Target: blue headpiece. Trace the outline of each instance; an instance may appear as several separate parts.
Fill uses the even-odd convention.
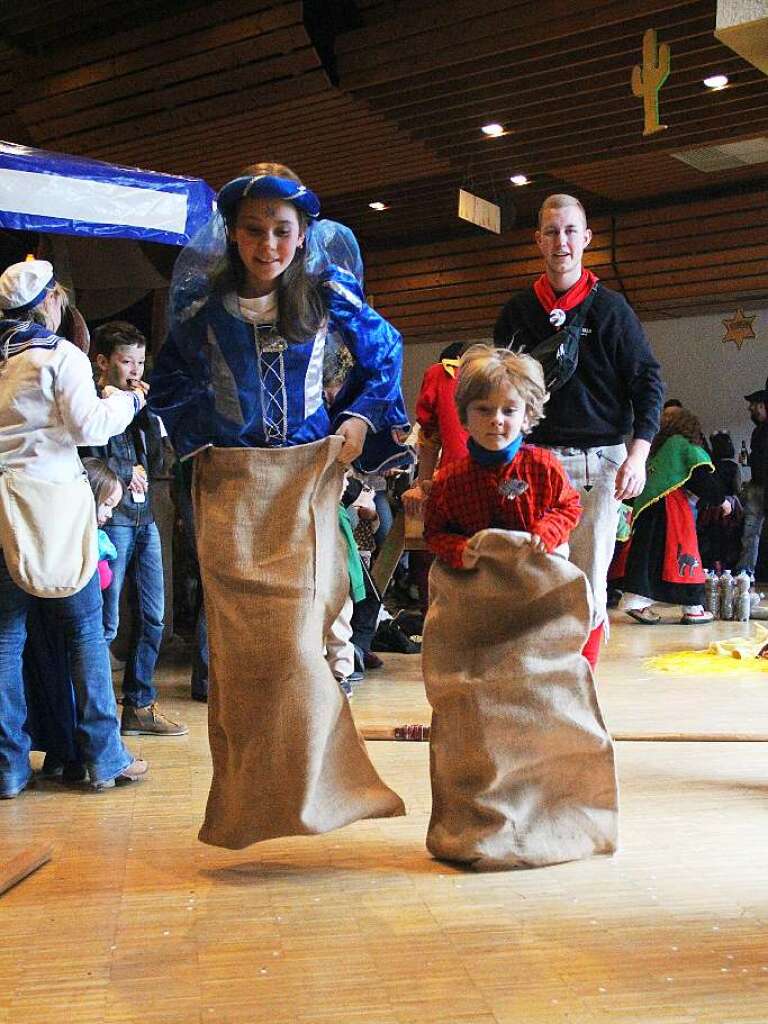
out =
[[[296,181],[271,175],[246,175],[234,179],[223,186],[217,197],[217,205],[225,219],[229,219],[237,204],[244,198],[271,197],[290,202],[312,219],[319,215],[320,203],[316,194]]]
[[[207,300],[230,250],[228,232],[223,211],[219,207],[213,213],[208,223],[197,232],[180,254],[174,266],[170,292],[169,314],[172,327],[194,315]],[[352,231],[342,224],[324,219],[314,219],[307,225],[304,256],[305,267],[309,275],[319,277],[333,265],[350,271],[363,286],[363,264],[358,243]]]

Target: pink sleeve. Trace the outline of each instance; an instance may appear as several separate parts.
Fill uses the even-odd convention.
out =
[[[98,562],[98,571],[101,590],[106,590],[112,582],[113,577],[113,573],[106,559],[103,559]]]

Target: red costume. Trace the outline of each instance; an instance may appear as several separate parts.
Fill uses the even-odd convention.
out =
[[[482,467],[469,456],[439,470],[426,503],[424,537],[429,549],[452,568],[461,568],[463,551],[470,537],[483,529],[496,528],[529,532],[538,535],[549,553],[566,541],[582,515],[579,493],[570,484],[562,466],[552,450],[523,445],[513,459],[503,466]]]
[[[459,360],[445,359],[426,369],[416,405],[416,418],[421,428],[420,443],[441,450],[440,464],[444,466],[466,457],[468,433],[460,423],[455,402],[456,376]]]

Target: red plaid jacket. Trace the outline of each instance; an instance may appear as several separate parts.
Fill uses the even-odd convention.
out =
[[[549,552],[566,541],[579,520],[582,509],[578,493],[571,485],[561,464],[551,450],[523,445],[511,463],[500,467],[484,468],[469,457],[438,470],[426,504],[424,537],[428,547],[436,556],[453,568],[461,568],[463,552],[470,537],[488,527],[530,532],[540,536]]]

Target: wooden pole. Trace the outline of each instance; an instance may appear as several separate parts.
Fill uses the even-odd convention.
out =
[[[651,732],[646,733],[628,732],[616,732],[612,734],[613,741],[624,742],[739,742],[762,743],[768,742],[768,733],[673,733]],[[413,724],[391,727],[367,727],[360,730],[364,740],[377,741],[413,741],[420,742],[429,740],[430,726],[425,724]]]
[[[5,863],[0,862],[0,896],[13,886],[50,860],[52,856],[52,846],[48,844],[40,844],[24,849]]]

